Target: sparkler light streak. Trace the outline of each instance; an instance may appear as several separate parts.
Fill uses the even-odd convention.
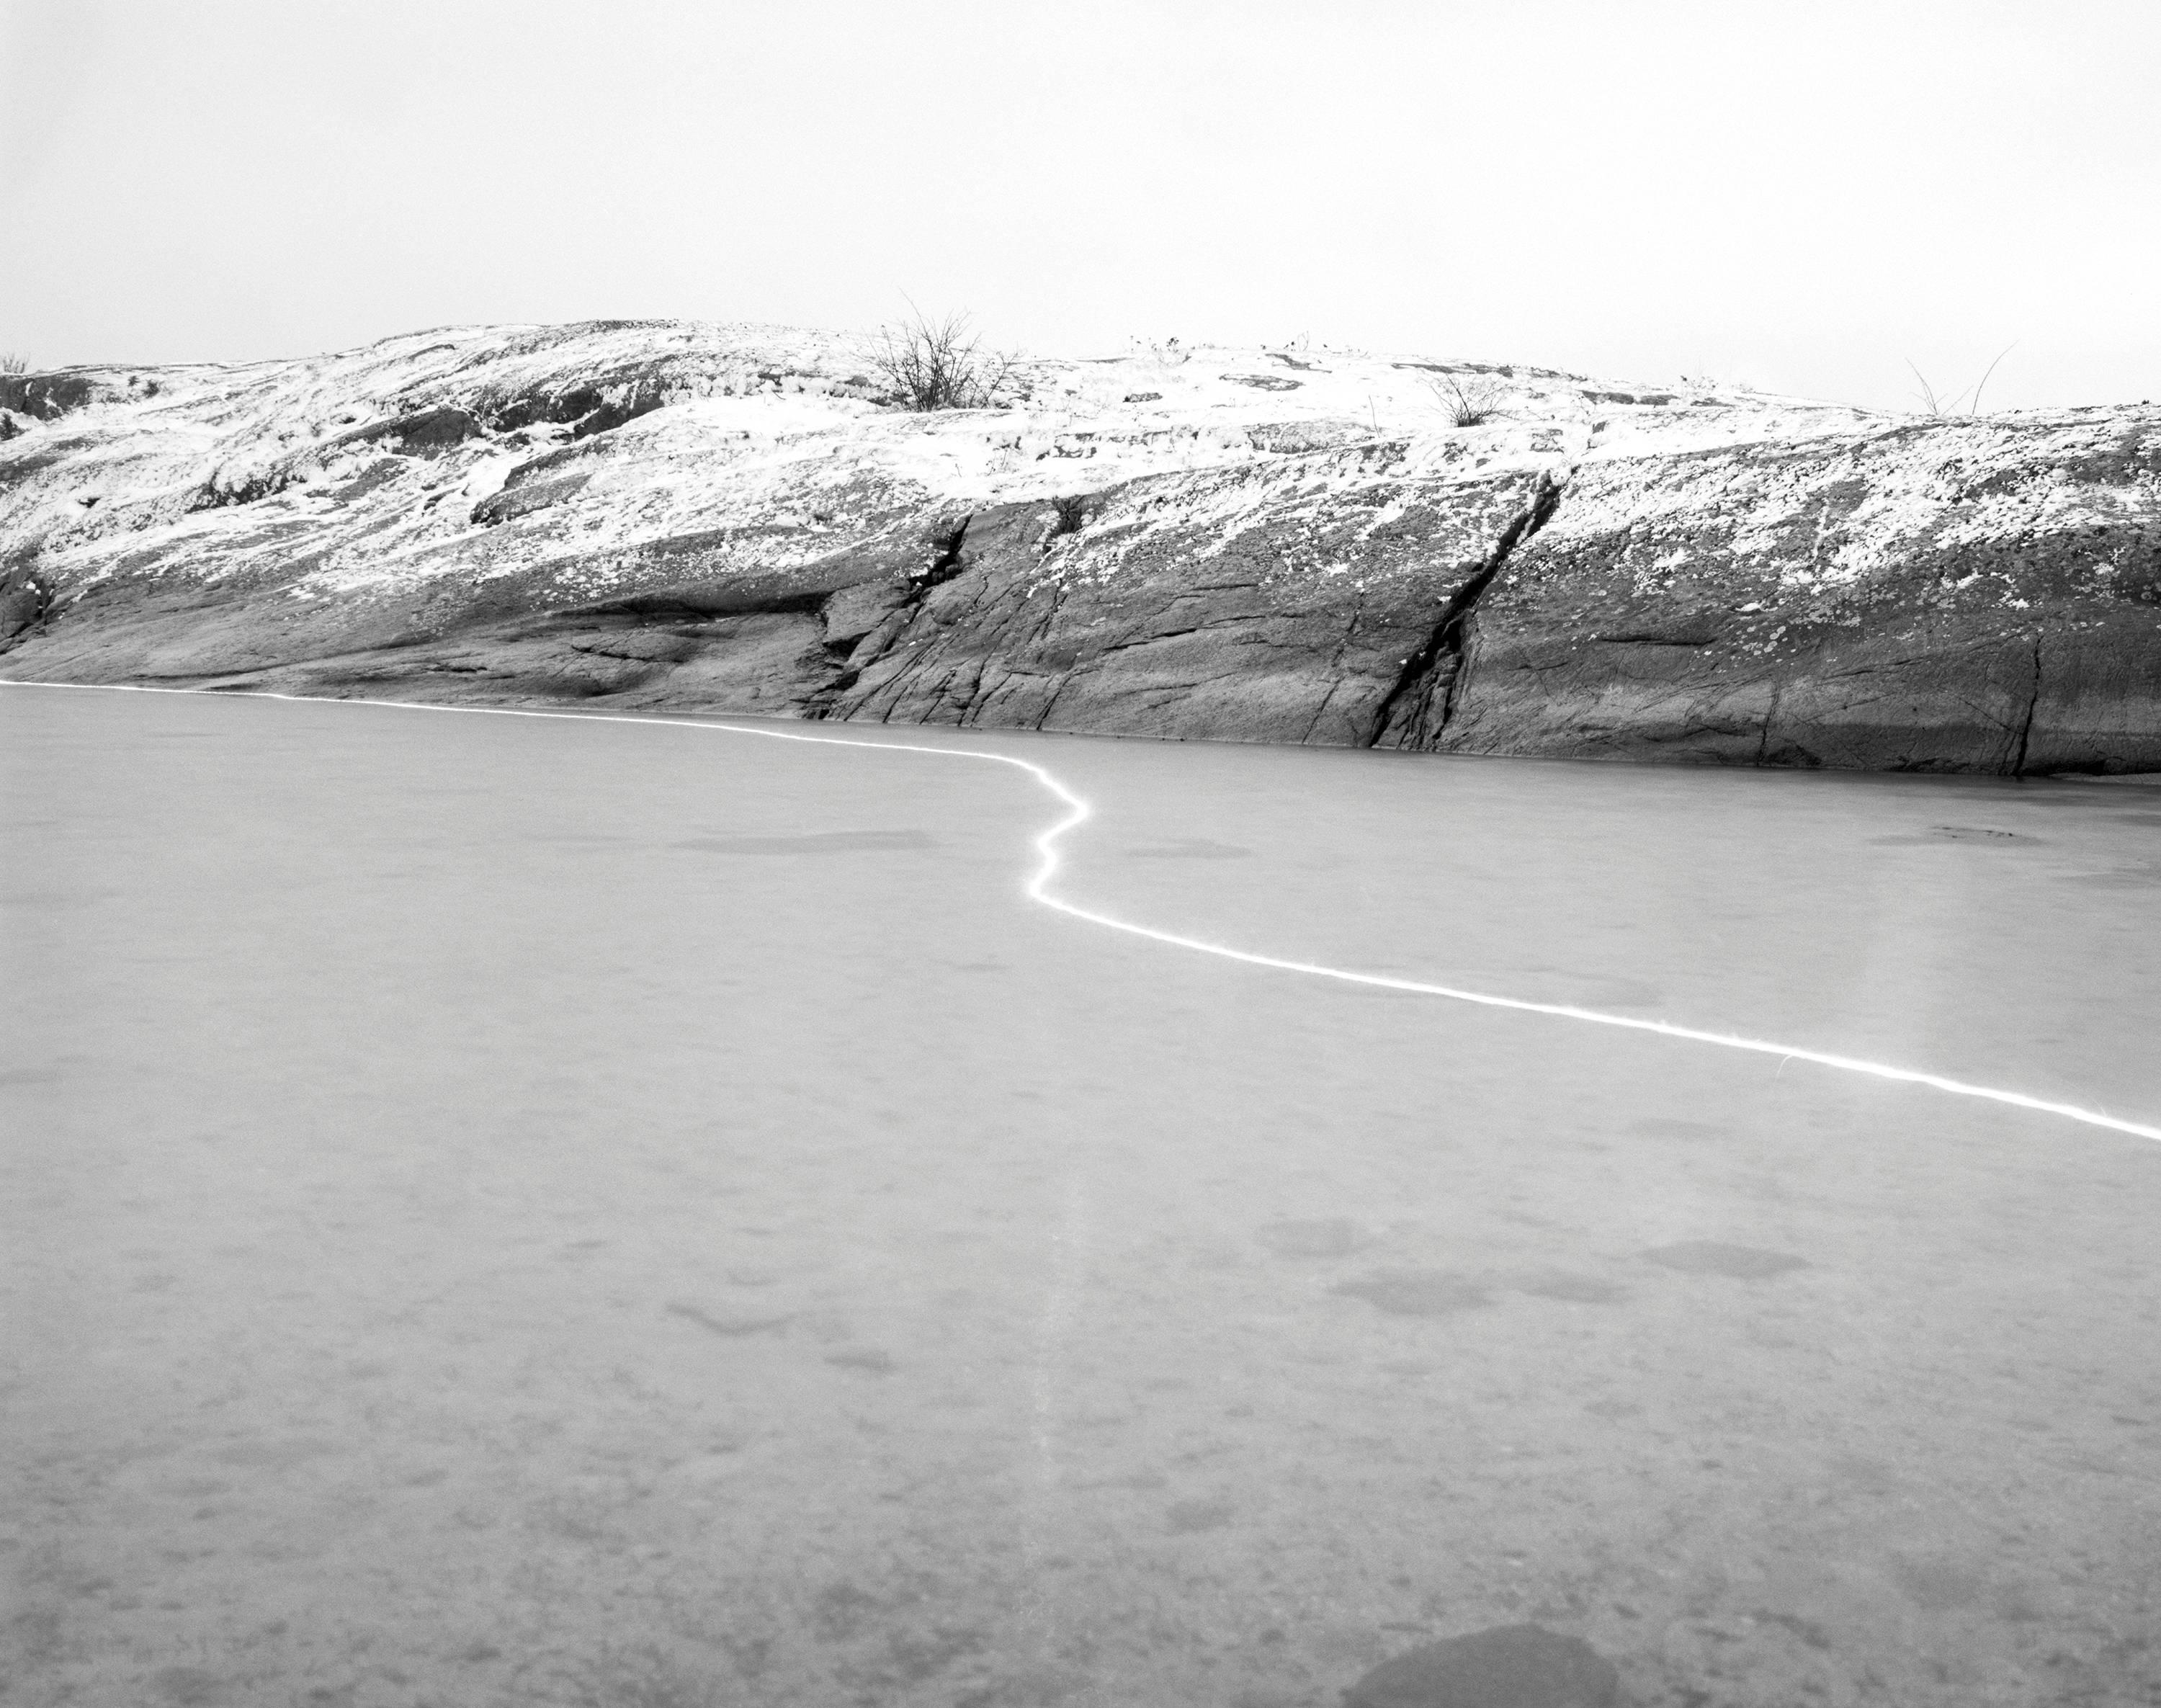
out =
[[[1082,922],[1188,951],[1278,971],[1623,1029],[1780,1059],[1805,1061],[1841,1071],[1971,1097],[2161,1143],[2161,1127],[2063,1102],[1846,1055],[1565,1004],[1542,1002],[1382,974],[1373,974],[1245,950],[1122,919],[1065,900],[1049,888],[1063,865],[1060,841],[1092,815],[1091,805],[1040,764],[1010,755],[971,748],[854,738],[690,720],[493,707],[465,707],[365,699],[331,700],[271,692],[164,689],[136,685],[0,681],[0,686],[60,687],[147,693],[211,694],[221,698],[255,698],[310,704],[357,705],[407,711],[622,723],[723,732],[796,742],[982,760],[1022,770],[1066,808],[1065,815],[1033,840],[1039,862],[1023,888],[1028,900]]]

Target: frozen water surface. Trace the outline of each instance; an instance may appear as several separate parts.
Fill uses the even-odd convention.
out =
[[[5,1701],[10,1704],[914,1705],[1330,1708],[1423,1685],[1492,1627],[1543,1626],[1552,1676],[1606,1676],[1639,1705],[2137,1703],[2161,1690],[2161,1377],[2155,1269],[2161,1145],[2043,1115],[1677,1041],[1272,972],[1122,936],[1028,903],[1021,888],[1056,803],[1013,767],[658,726],[215,698],[13,689],[0,693],[4,846]],[[1060,893],[1086,906],[1242,948],[1845,1050],[2153,1122],[2161,1113],[2161,790],[2132,785],[1695,772],[848,728],[827,733],[1004,751],[1047,766],[1097,810],[1068,840]],[[1538,1647],[1520,1634],[1487,1640],[1481,1667]]]

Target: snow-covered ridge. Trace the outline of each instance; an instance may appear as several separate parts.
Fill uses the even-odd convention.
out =
[[[854,531],[874,511],[940,503],[975,507],[1107,487],[1146,476],[1273,461],[1320,450],[1376,446],[1404,474],[1476,476],[1608,456],[1863,430],[1878,419],[1851,408],[1741,392],[1660,388],[1523,367],[1407,355],[1166,344],[1096,359],[1022,359],[996,408],[919,415],[881,403],[872,337],[767,326],[646,321],[434,329],[320,357],[232,365],[79,367],[12,382],[0,466],[0,539],[74,583],[136,566],[152,551],[166,570],[230,577],[318,534],[296,592],[331,595],[457,570],[483,578],[531,568],[549,556],[705,529],[763,529],[780,559],[815,555],[822,536]],[[1497,413],[1485,425],[1453,427],[1435,384],[1451,381],[1489,399]],[[503,522],[559,507],[544,540],[480,539]],[[478,509],[510,487],[529,495]]]
[[[0,667],[7,674],[527,704],[573,699],[679,709],[1419,748],[1988,771],[2153,768],[2161,758],[2161,409],[2126,408],[1938,420],[1713,388],[1652,388],[1535,368],[1356,351],[1143,346],[1101,358],[1018,361],[989,408],[917,414],[883,394],[872,337],[758,326],[612,321],[565,327],[444,327],[314,360],[0,376]],[[1469,398],[1492,413],[1460,426],[1450,405]]]

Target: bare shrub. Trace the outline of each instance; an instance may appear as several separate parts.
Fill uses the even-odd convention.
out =
[[[17,352],[0,352],[0,374],[22,374],[29,372],[29,364],[27,357]]]
[[[1916,394],[1925,414],[1936,418],[1956,414],[1960,403],[1967,403],[1966,414],[1976,415],[1982,391],[1996,367],[2015,346],[2015,342],[2000,352],[1971,388],[1948,396],[1939,394],[1925,375],[1908,358],[1906,363],[1915,377],[1920,388]]]
[[[991,407],[1012,366],[1011,358],[982,348],[979,338],[971,332],[966,314],[955,314],[935,320],[918,310],[909,320],[883,328],[872,363],[888,389],[906,409],[919,412]]]
[[[1470,427],[1482,424],[1502,413],[1499,406],[1505,393],[1498,384],[1491,381],[1474,381],[1467,387],[1458,375],[1445,375],[1428,379],[1428,384],[1454,427]]]

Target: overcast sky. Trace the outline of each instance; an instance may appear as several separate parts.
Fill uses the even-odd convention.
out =
[[[2009,345],[1987,401],[2013,407],[2161,398],[2161,0],[1763,4],[1157,1],[1153,3],[647,3],[625,0],[0,0],[0,345],[46,365],[303,354],[442,323],[660,315],[869,328],[906,309],[968,309],[999,342],[1075,355],[1122,349],[1129,337],[1324,344],[1533,362],[1649,381],[1696,374],[1894,408],[1911,403],[1909,360],[1955,393]]]

